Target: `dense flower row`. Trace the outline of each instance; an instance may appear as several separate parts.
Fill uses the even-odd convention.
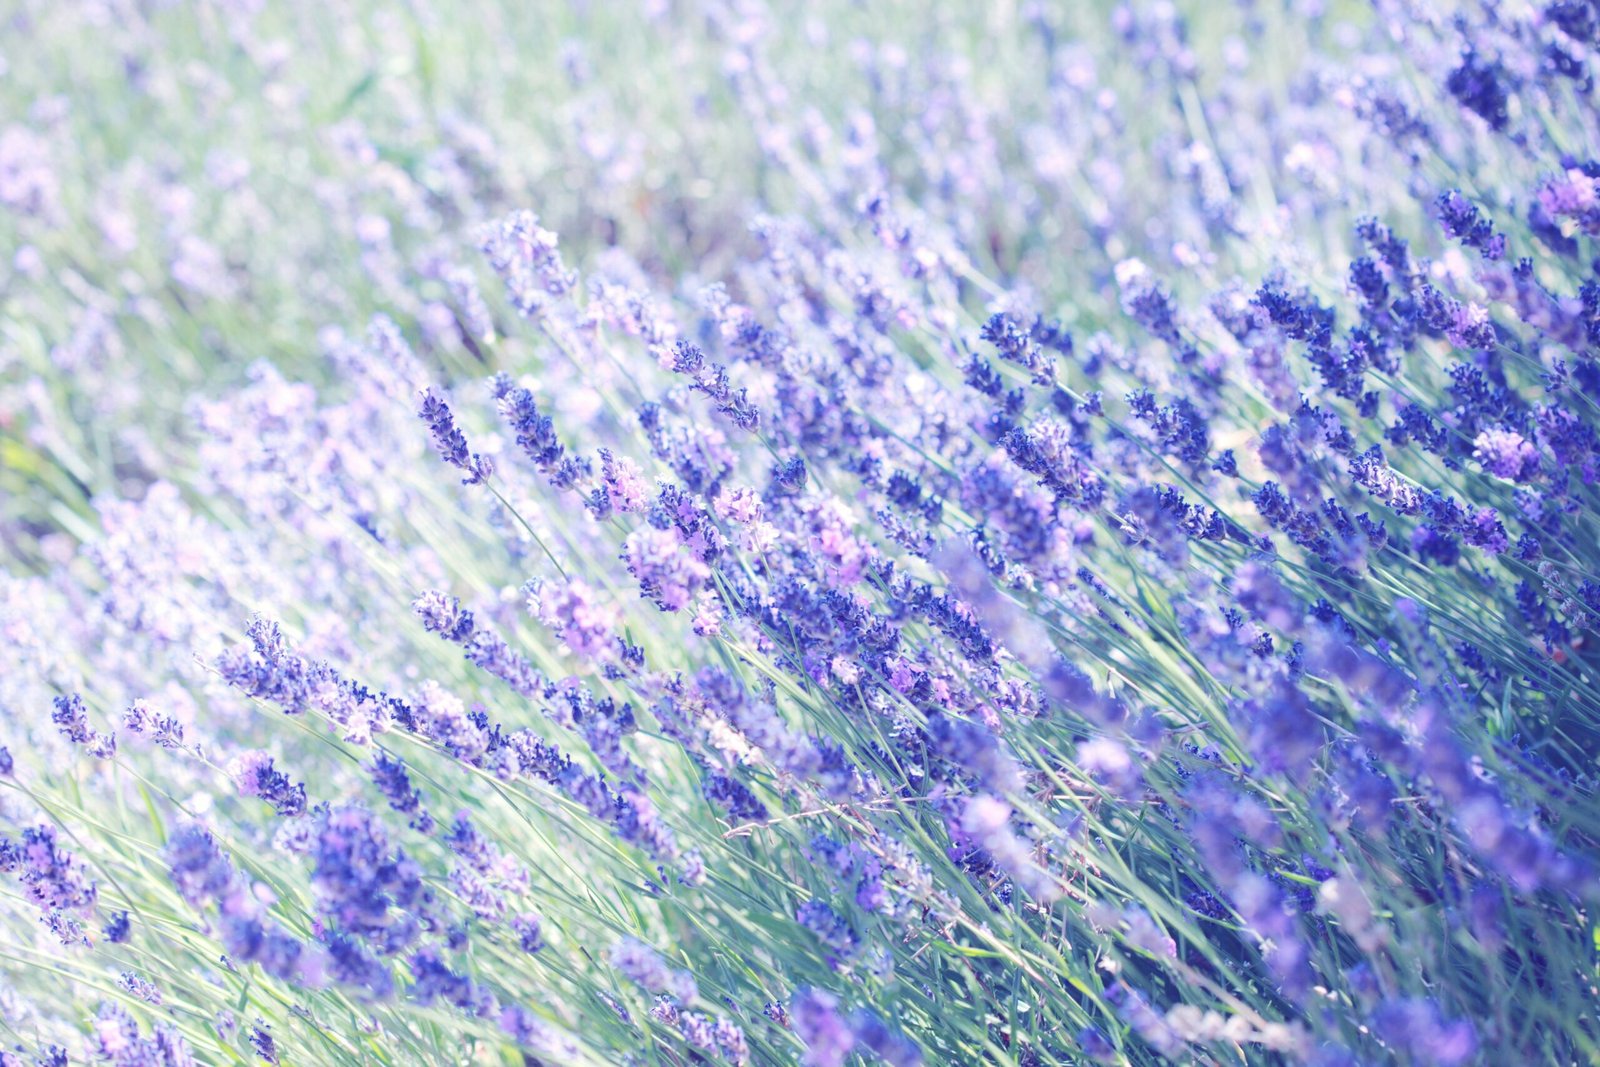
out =
[[[646,4],[642,22],[609,11],[553,15],[572,35],[539,84],[572,104],[521,143],[494,116],[517,96],[525,49],[546,38],[505,10],[503,32],[438,14],[372,17],[379,70],[328,98],[315,64],[330,55],[262,34],[319,8],[266,4],[221,31],[208,14],[127,11],[111,84],[144,110],[225,85],[257,84],[268,110],[232,113],[271,144],[313,134],[316,157],[254,163],[216,147],[196,187],[116,144],[63,153],[87,103],[68,95],[0,129],[0,191],[18,249],[4,283],[0,442],[26,490],[0,517],[11,554],[0,609],[15,664],[0,677],[0,1063],[1573,1063],[1600,1055],[1593,909],[1600,902],[1600,10],[1577,0],[1517,8],[1380,0],[1369,11],[1139,4],[934,13],[925,27],[840,5],[791,29],[790,13],[753,4]],[[42,43],[21,73],[52,85],[48,54],[99,15],[29,11],[18,17]],[[681,57],[660,96],[629,110],[632,50]],[[196,37],[232,32],[238,68],[177,62]],[[312,191],[325,210],[272,233],[271,213]],[[261,301],[285,300],[288,333],[255,322]],[[490,127],[438,109],[451,92]],[[552,155],[529,173],[514,142]]]

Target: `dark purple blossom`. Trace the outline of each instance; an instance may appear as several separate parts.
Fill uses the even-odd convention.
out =
[[[374,783],[393,809],[410,816],[410,826],[420,833],[430,833],[434,824],[432,818],[425,809],[421,792],[413,786],[403,761],[380,750],[369,767],[369,772]]]
[[[0,836],[0,870],[16,873],[28,901],[44,912],[67,911],[87,914],[96,902],[98,894],[95,883],[86,878],[75,855],[58,844],[57,832],[52,826],[40,824],[23,830],[16,841]]]
[[[268,1064],[275,1065],[279,1063],[277,1044],[271,1033],[271,1028],[262,1020],[258,1019],[252,1027],[249,1037],[251,1048],[259,1059]]]
[[[1504,84],[1505,72],[1498,64],[1485,58],[1477,51],[1469,49],[1463,54],[1461,62],[1446,78],[1445,88],[1463,107],[1479,116],[1495,131],[1503,131],[1509,122],[1509,96]]]
[[[558,438],[552,420],[541,412],[531,390],[513,384],[506,375],[498,375],[494,381],[494,391],[501,416],[515,435],[516,443],[537,469],[558,489],[569,489],[588,474],[588,461],[568,458],[565,447]]]
[[[275,768],[273,758],[265,752],[249,751],[236,758],[230,766],[230,770],[242,795],[262,799],[273,805],[279,815],[292,818],[304,813],[308,804],[304,783],[295,783],[286,775]]]
[[[1478,209],[1457,190],[1450,190],[1440,194],[1435,203],[1435,211],[1446,234],[1467,246],[1477,249],[1485,260],[1500,260],[1505,254],[1506,240],[1504,236],[1496,233],[1491,220],[1481,214]]]
[[[85,747],[95,758],[108,759],[116,754],[116,743],[114,735],[100,733],[91,727],[81,698],[76,693],[54,697],[52,719],[62,736],[72,743]]]
[[[424,948],[413,955],[409,962],[413,980],[411,996],[424,1006],[441,999],[462,1010],[476,1012],[480,1005],[482,994],[470,978],[451,969],[435,949]]]
[[[340,931],[362,938],[382,954],[393,955],[407,948],[420,934],[421,918],[431,915],[432,897],[422,882],[422,870],[399,849],[390,845],[387,832],[366,808],[347,806],[316,811],[311,856],[313,863],[312,882],[323,915]]]
[[[543,948],[545,943],[542,934],[542,927],[539,918],[535,915],[529,913],[512,917],[510,925],[517,937],[519,946],[524,953],[535,954]]]
[[[477,454],[470,452],[465,438],[455,424],[454,418],[445,400],[429,387],[418,392],[417,413],[427,426],[439,457],[464,473],[463,484],[478,484],[487,480],[493,472],[493,462]]]

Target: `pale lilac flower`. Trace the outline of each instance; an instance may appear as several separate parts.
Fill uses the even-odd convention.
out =
[[[656,951],[633,938],[624,938],[613,945],[608,955],[609,962],[626,977],[648,992],[668,994],[682,1004],[694,1000],[697,994],[697,987],[690,972],[671,968]]]
[[[688,605],[710,574],[710,569],[685,547],[673,532],[647,527],[628,536],[624,557],[630,572],[638,580],[642,593],[664,611],[676,611]]]
[[[1494,476],[1513,481],[1525,481],[1537,472],[1540,457],[1537,448],[1515,431],[1499,429],[1481,431],[1475,439],[1473,456]]]

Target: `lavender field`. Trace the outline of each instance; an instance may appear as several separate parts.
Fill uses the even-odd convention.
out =
[[[875,0],[404,0],[0,0],[0,1067],[244,1065],[1255,1065],[1600,1065],[1600,3],[1595,0]]]

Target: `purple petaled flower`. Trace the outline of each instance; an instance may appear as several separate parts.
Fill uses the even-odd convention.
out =
[[[537,318],[543,313],[550,296],[561,297],[570,292],[577,283],[577,274],[566,269],[560,255],[556,235],[540,226],[536,215],[529,211],[521,210],[510,213],[489,231],[483,241],[482,248],[492,267],[504,282],[508,298],[524,317]]]
[[[130,913],[124,910],[113,913],[106,923],[102,931],[105,941],[112,943],[124,943],[128,941],[131,930]]]
[[[1078,1032],[1078,1048],[1091,1059],[1097,1062],[1115,1062],[1116,1048],[1106,1034],[1098,1027],[1091,1025]]]
[[[878,1015],[864,1009],[858,1009],[850,1015],[849,1022],[858,1046],[871,1050],[880,1059],[891,1067],[922,1067],[923,1057],[920,1048],[904,1036],[890,1028]]]
[[[1386,1000],[1374,1014],[1372,1021],[1373,1032],[1390,1048],[1410,1062],[1438,1067],[1452,1067],[1472,1060],[1478,1050],[1477,1030],[1469,1019],[1446,1020],[1442,1017],[1437,1005],[1430,999]]]
[[[91,727],[81,698],[76,693],[54,697],[52,719],[63,737],[75,744],[85,746],[95,758],[109,759],[116,754],[116,744],[114,735],[100,733]]]
[[[1157,434],[1162,450],[1176,455],[1187,462],[1197,464],[1207,461],[1210,447],[1210,430],[1205,416],[1188,397],[1178,396],[1170,404],[1158,406],[1152,393],[1147,389],[1139,389],[1129,394],[1126,399],[1133,415],[1150,426]]]
[[[466,440],[455,424],[453,416],[447,404],[430,386],[421,390],[418,395],[417,414],[427,424],[437,452],[444,461],[464,472],[463,484],[478,484],[487,480],[493,472],[492,462],[476,453],[470,453]]]
[[[271,1034],[271,1028],[262,1019],[257,1019],[252,1027],[249,1038],[251,1046],[257,1057],[268,1064],[275,1065],[279,1063],[277,1045]]]
[[[796,920],[818,939],[829,951],[829,963],[836,969],[856,954],[860,944],[859,936],[851,926],[830,906],[820,900],[811,900],[801,905],[796,914]]]
[[[533,394],[529,388],[514,386],[510,378],[502,374],[494,379],[493,387],[501,416],[514,433],[516,442],[534,465],[558,489],[572,488],[586,461],[567,460],[565,447],[557,437],[552,420],[541,412]]]
[[[688,1012],[683,1014],[682,1025],[682,1033],[685,1041],[695,1048],[710,1051],[717,1051],[720,1044],[718,1031],[719,1021],[700,1013]],[[741,1042],[743,1034],[735,1029]]]
[[[704,885],[708,877],[706,868],[702,854],[697,849],[689,849],[683,854],[679,880],[682,884],[693,887]]]
[[[60,182],[53,158],[50,141],[27,125],[20,123],[10,123],[0,130],[0,204],[20,215],[33,215],[43,219],[53,219],[59,214]]]
[[[1506,74],[1499,65],[1483,58],[1475,51],[1469,49],[1463,56],[1460,66],[1453,70],[1446,79],[1446,89],[1468,110],[1478,115],[1494,130],[1503,131],[1509,122],[1509,96],[1501,81]]]
[[[981,331],[982,339],[994,345],[1002,359],[1029,370],[1036,385],[1051,385],[1055,378],[1055,351],[1070,352],[1072,347],[1071,339],[1057,328],[1036,318],[1031,326],[1010,313],[1000,312],[990,317]]]
[[[618,456],[608,449],[601,449],[602,472],[601,479],[605,487],[607,502],[619,513],[628,514],[641,511],[647,506],[650,496],[650,486],[637,463],[625,456]]]
[[[381,999],[392,995],[394,980],[389,968],[384,961],[364,949],[353,939],[340,934],[333,934],[323,938],[328,957],[329,972],[336,981]]]
[[[1462,348],[1489,349],[1496,345],[1496,331],[1487,309],[1475,303],[1459,301],[1446,297],[1425,285],[1422,306],[1424,315],[1430,327],[1441,332],[1455,345]]]
[[[59,940],[62,945],[90,947],[91,942],[84,930],[83,924],[78,917],[63,910],[52,909],[45,912],[41,920],[45,925]]]
[[[521,695],[531,699],[543,694],[546,688],[545,679],[525,657],[511,649],[505,641],[491,630],[476,623],[471,612],[463,609],[457,598],[438,591],[426,591],[414,600],[413,608],[427,630],[463,647],[467,658],[477,666],[505,682]]]
[[[531,912],[515,916],[511,920],[511,928],[518,938],[521,950],[526,953],[533,954],[538,952],[545,946],[540,919]]]
[[[769,815],[767,808],[750,789],[738,780],[716,772],[708,772],[703,780],[702,791],[705,797],[725,809],[734,823],[765,822]]]
[[[424,683],[414,699],[413,708],[417,730],[422,734],[457,758],[470,763],[482,757],[490,744],[490,736],[484,725],[471,715],[462,701],[431,680]]]
[[[474,1012],[480,1004],[480,993],[471,979],[452,970],[444,961],[438,952],[431,948],[424,948],[415,953],[409,961],[413,977],[412,997],[425,1006],[440,998],[458,1008]]]
[[[516,693],[529,699],[548,694],[549,687],[545,678],[526,657],[512,649],[502,637],[487,628],[478,626],[464,646],[466,658],[476,666],[506,683]]]
[[[529,612],[554,631],[576,656],[587,659],[609,659],[616,649],[614,629],[618,621],[618,613],[602,603],[597,591],[581,580],[574,579],[560,583],[531,581],[523,587]]]
[[[307,955],[301,942],[293,936],[273,926],[269,920],[259,916],[260,909],[241,883],[235,887],[231,896],[222,905],[221,938],[231,960],[257,963],[267,974],[280,979],[309,979],[316,983],[321,973],[318,961]]]
[[[1121,295],[1121,305],[1126,314],[1152,334],[1170,345],[1176,358],[1183,363],[1193,362],[1199,355],[1193,344],[1183,337],[1179,325],[1176,305],[1169,291],[1141,260],[1127,259],[1115,264],[1114,273]]]
[[[1116,981],[1107,987],[1105,996],[1129,1027],[1156,1052],[1166,1057],[1175,1057],[1184,1049],[1184,1042],[1165,1020],[1138,991],[1120,981]]]
[[[119,980],[119,985],[130,994],[147,1003],[157,1005],[161,1004],[163,1000],[161,992],[153,983],[134,972],[128,971],[121,974]]]
[[[760,426],[760,411],[750,403],[746,387],[735,390],[728,368],[721,364],[706,365],[704,352],[696,345],[686,340],[679,340],[675,346],[670,369],[693,379],[692,389],[712,398],[719,413],[726,415],[742,430],[753,432]]]
[[[1130,945],[1158,957],[1176,958],[1177,952],[1176,943],[1154,919],[1141,907],[1131,905],[1123,912],[1123,920],[1127,926],[1126,939]]]
[[[673,532],[645,526],[628,537],[624,557],[629,570],[638,581],[643,595],[663,611],[677,611],[690,603],[712,571],[684,546]]]
[[[698,375],[704,366],[705,360],[704,352],[696,345],[689,341],[680,339],[674,347],[674,356],[671,369],[676,373],[694,376]]]
[[[1285,683],[1279,685],[1259,698],[1251,698],[1234,705],[1237,716],[1245,726],[1246,741],[1261,770],[1271,774],[1282,774],[1296,781],[1303,781],[1311,772],[1317,755],[1325,742],[1324,732],[1318,720],[1317,710],[1298,689]]]
[[[441,591],[430,590],[417,595],[412,604],[413,612],[420,618],[428,632],[438,634],[451,642],[462,643],[470,637],[475,627],[472,612],[463,609],[459,599]]]
[[[425,379],[420,362],[397,324],[386,315],[378,314],[370,320],[366,336],[366,348],[357,365],[361,374],[380,384],[386,395],[398,399],[408,395]]]
[[[444,843],[472,869],[497,881],[510,884],[525,885],[527,879],[525,870],[478,830],[466,811],[457,813],[448,831],[441,836]]]
[[[272,804],[280,816],[293,817],[304,813],[308,804],[304,783],[295,783],[286,775],[275,769],[273,758],[265,752],[253,750],[242,754],[230,763],[229,772],[235,780],[241,794],[250,797],[258,797]]]
[[[0,837],[0,871],[16,871],[29,901],[45,912],[71,911],[86,913],[98,899],[95,883],[85,879],[79,871],[75,855],[58,846],[55,828],[44,824],[22,830],[19,841],[14,844],[7,838]]]
[[[164,850],[171,879],[182,897],[192,905],[197,906],[226,896],[233,885],[234,871],[231,862],[218,846],[212,834],[200,825],[192,823],[181,828],[170,837]]]
[[[1088,453],[1073,438],[1070,426],[1054,417],[1043,416],[1026,427],[1013,430],[1002,437],[999,443],[1017,465],[1037,477],[1039,484],[1053,493],[1057,501],[1092,506],[1104,498],[1104,489],[1101,476],[1088,462]],[[900,499],[905,500],[907,495],[902,487]]]
[[[452,894],[468,907],[484,923],[498,923],[503,917],[508,906],[505,897],[493,880],[468,866],[457,864],[450,869],[448,881]]]
[[[1493,554],[1508,552],[1511,544],[1508,533],[1494,508],[1474,508],[1462,529],[1463,540],[1468,544]]]
[[[96,1057],[122,1067],[187,1067],[197,1062],[185,1039],[171,1025],[159,1024],[154,1027],[150,1038],[144,1038],[135,1019],[121,1005],[105,1002],[100,1005],[92,1022],[93,1046]]]
[[[178,720],[170,716],[158,715],[143,699],[132,701],[125,715],[124,728],[130,733],[140,736],[148,737],[163,748],[174,749],[183,747],[183,726]]]
[[[99,1006],[92,1027],[96,1044],[96,1050],[100,1058],[117,1062],[140,1062],[134,1058],[141,1053],[143,1044],[138,1024],[124,1007],[107,1001]]]
[[[809,1067],[841,1067],[852,1052],[862,1047],[894,1067],[920,1067],[923,1061],[920,1049],[906,1038],[892,1030],[875,1013],[859,1008],[846,1019],[839,1010],[839,1000],[834,994],[812,988],[800,988],[792,998],[787,1014],[795,1032],[807,1046],[803,1062]],[[782,1013],[781,1005],[768,1005],[767,1014],[775,1018],[774,1009]]]
[[[804,1062],[808,1067],[842,1067],[856,1044],[856,1036],[846,1019],[840,1014],[838,997],[826,991],[804,988],[797,991],[792,999],[787,1013],[795,1032],[806,1046]]]
[[[958,765],[988,791],[1001,795],[1018,790],[1022,785],[1022,772],[1016,761],[990,729],[976,723],[943,715],[929,717],[926,729],[930,750],[937,755]]]
[[[1449,235],[1469,247],[1475,248],[1488,260],[1499,260],[1505,255],[1506,237],[1495,233],[1492,222],[1481,214],[1478,209],[1457,190],[1450,190],[1441,194],[1435,202],[1435,210],[1442,226]]]
[[[430,833],[435,823],[424,807],[422,794],[413,786],[403,761],[380,750],[368,768],[374,783],[393,809],[411,816],[410,826],[420,833]]]
[[[510,1005],[502,1008],[497,1017],[498,1026],[518,1045],[536,1054],[539,1060],[555,1063],[577,1062],[579,1054],[578,1046],[571,1037],[556,1030],[539,1019],[528,1009],[519,1005]]]
[[[1019,886],[1042,903],[1049,904],[1060,898],[1062,890],[1058,880],[1034,862],[1031,847],[1010,829],[1012,809],[1006,802],[990,796],[979,795],[966,799],[960,810],[958,832],[986,852],[998,866],[1014,879]]]
[[[461,327],[469,338],[477,342],[484,343],[494,340],[495,333],[492,316],[471,271],[461,266],[454,266],[445,269],[441,277],[450,295],[450,300]]]
[[[1479,433],[1475,439],[1473,457],[1481,463],[1487,471],[1497,477],[1513,481],[1527,481],[1539,471],[1539,450],[1520,434],[1512,430],[1490,429]]]
[[[1115,792],[1125,796],[1131,796],[1140,788],[1142,777],[1127,746],[1113,739],[1101,737],[1088,740],[1079,744],[1077,754],[1077,762],[1080,767]]]
[[[314,813],[316,834],[311,851],[314,865],[312,880],[322,914],[347,933],[364,938],[383,954],[394,955],[409,946],[421,932],[416,913],[428,914],[432,900],[422,884],[421,869],[400,850],[390,846],[388,836],[379,821],[367,809],[354,805],[331,809],[320,808]]]
[[[305,660],[291,652],[279,626],[270,620],[258,616],[251,619],[246,630],[252,646],[252,652],[241,648],[230,649],[217,656],[216,665],[223,679],[249,696],[276,704],[287,714],[302,714],[309,704],[311,687],[310,666]]]
[[[654,858],[663,861],[675,860],[680,852],[673,832],[664,822],[648,797],[632,787],[610,792],[603,778],[595,776],[584,776],[571,786],[570,795],[594,814],[610,822],[617,837],[644,850]]]
[[[1561,176],[1545,182],[1538,191],[1536,203],[1546,217],[1553,219],[1575,219],[1585,232],[1591,235],[1600,234],[1600,178],[1581,169],[1570,168]],[[1564,239],[1564,235],[1551,224],[1552,238],[1558,241]]]
[[[697,996],[697,987],[693,977],[688,971],[673,970],[655,950],[633,938],[625,938],[614,944],[608,955],[609,963],[646,992],[667,994],[681,1003],[692,1001]]]
[[[718,1016],[713,1026],[712,1037],[716,1047],[723,1057],[736,1067],[744,1067],[749,1061],[749,1047],[743,1029],[726,1018]]]

